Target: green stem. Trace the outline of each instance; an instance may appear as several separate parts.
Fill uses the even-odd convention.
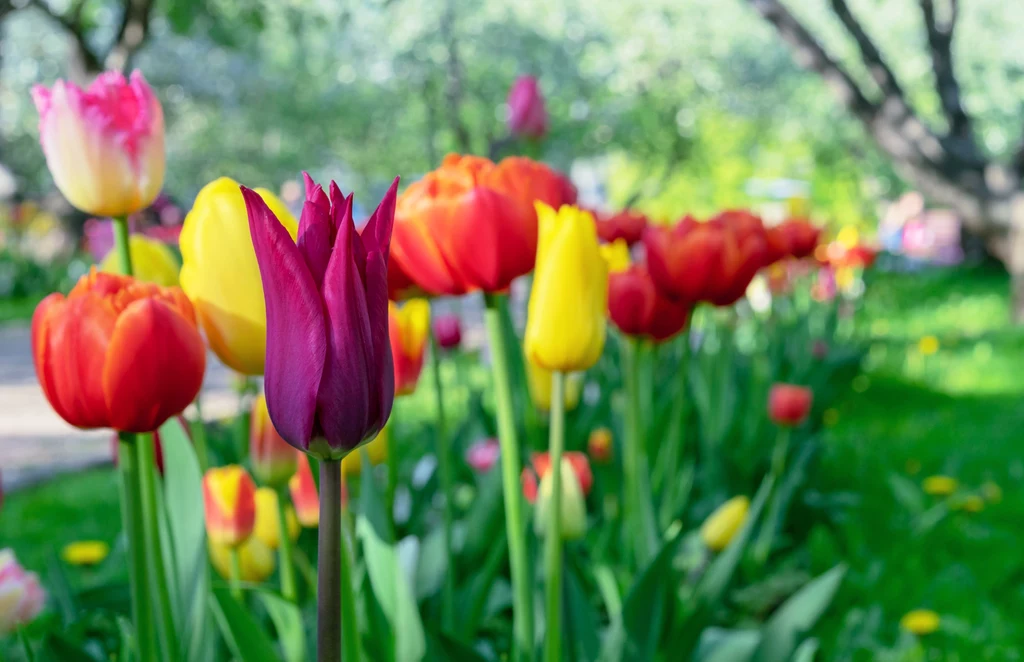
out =
[[[789,449],[791,431],[789,427],[782,426],[779,429],[771,460],[770,473],[772,484],[771,504],[753,548],[754,560],[763,565],[767,560],[771,550],[777,530],[781,525],[781,501],[782,481]]]
[[[507,343],[502,320],[502,311],[507,305],[504,295],[488,293],[485,297],[486,307],[485,318],[490,340],[494,390],[501,457],[503,490],[511,576],[513,587],[514,643],[512,660],[533,660],[534,648],[532,594],[522,510],[522,497],[520,489],[521,462],[514,418],[508,359]]]
[[[684,446],[687,428],[689,401],[687,397],[687,382],[690,359],[690,340],[688,330],[679,337],[682,343],[681,354],[677,371],[677,386],[675,406],[667,443],[664,453],[665,461],[659,463],[655,470],[659,472],[659,477],[655,482],[662,496],[662,503],[660,524],[666,528],[674,514],[679,463]],[[661,460],[661,453],[657,458]]]
[[[152,615],[149,609],[148,586],[142,521],[143,517],[138,482],[138,465],[135,447],[135,434],[122,432],[119,435],[119,459],[120,495],[122,508],[122,524],[126,537],[132,611],[138,657],[139,662],[151,662],[156,659],[154,645]]]
[[[289,535],[287,512],[289,500],[287,487],[279,487],[277,492],[279,534],[279,550],[281,585],[282,596],[287,600],[294,603],[297,599],[297,590],[294,564],[292,560],[292,542]]]
[[[143,522],[150,577],[150,585],[155,591],[155,606],[158,617],[157,621],[161,644],[167,660],[176,660],[181,658],[179,640],[174,623],[174,612],[171,600],[159,525],[161,515],[158,508],[154,440],[152,434],[147,433],[138,435],[136,441],[139,480],[144,517]]]
[[[455,583],[455,557],[453,543],[453,534],[454,518],[453,509],[454,493],[450,446],[448,442],[444,404],[443,384],[441,374],[441,358],[440,349],[435,336],[431,334],[430,360],[434,383],[437,412],[436,453],[438,460],[439,479],[444,496],[443,505],[444,535],[447,564],[447,570],[442,588],[442,627],[449,632],[454,631]]]
[[[229,552],[230,568],[230,572],[229,585],[232,596],[238,601],[242,601],[241,582],[241,578],[240,555],[238,547],[231,547]]]
[[[784,471],[789,448],[790,428],[784,426],[779,428],[779,431],[773,451],[770,470],[773,477],[773,484],[778,485]]]
[[[193,441],[201,471],[204,475],[209,466],[209,461],[208,444],[205,425],[201,405],[201,394],[198,394],[194,402],[196,411],[196,419],[191,426]]]
[[[341,632],[342,612],[341,598],[342,588],[342,562],[343,546],[341,534],[341,473],[340,460],[321,459],[320,464],[320,510],[318,540],[317,658],[319,662],[342,662],[341,639],[349,640],[353,637],[347,626],[343,638]],[[346,657],[346,662],[358,659]]]
[[[127,216],[120,216],[112,219],[115,242],[115,249],[118,255],[120,269],[122,273],[129,276],[133,275],[133,268],[129,245],[129,230]]]
[[[552,399],[550,415],[549,451],[550,459],[551,493],[549,497],[545,555],[546,573],[546,618],[547,616],[545,655],[545,662],[560,662],[562,653],[561,646],[562,548],[561,522],[562,474],[561,468],[564,439],[564,407],[565,373],[556,370],[552,375]]]
[[[638,567],[642,567],[650,558],[652,540],[650,528],[645,520],[647,516],[643,509],[644,490],[645,452],[640,417],[639,350],[637,342],[633,339],[624,336],[622,347],[622,363],[626,394],[626,409],[623,452],[624,490],[624,517],[627,529],[627,534],[634,546],[634,559]]]

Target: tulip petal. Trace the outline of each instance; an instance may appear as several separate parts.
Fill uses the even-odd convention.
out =
[[[275,427],[284,439],[301,450],[306,450],[313,433],[318,387],[323,373],[327,347],[324,312],[318,289],[296,245],[259,195],[242,186],[242,193],[246,203],[250,229],[263,283],[267,313],[267,347],[265,381],[269,412]]]
[[[118,318],[114,327],[102,373],[102,382],[112,428],[132,432],[146,432],[154,430],[173,415],[179,413],[193,401],[202,385],[206,356],[204,343],[195,326],[167,304],[153,298],[143,298],[129,304]],[[154,407],[147,410],[139,407],[136,403],[153,403]]]
[[[318,287],[322,285],[323,279],[331,253],[331,223],[330,214],[320,206],[308,200],[304,204],[299,223],[297,246],[314,280]]]
[[[375,398],[371,399],[368,419],[370,428],[366,436],[374,436],[384,426],[390,415],[394,399],[395,381],[392,350],[390,345],[387,288],[387,259],[381,252],[373,251],[368,256],[366,274],[366,287],[367,311],[371,336],[373,344],[372,364],[373,374],[371,384],[379,388]]]
[[[396,177],[367,223],[361,235],[368,252],[379,251],[384,255],[386,265],[389,252],[394,220],[398,187],[400,178]]]

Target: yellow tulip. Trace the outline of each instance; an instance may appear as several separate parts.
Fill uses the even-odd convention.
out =
[[[749,499],[745,496],[738,496],[731,499],[720,506],[708,517],[702,525],[700,531],[701,538],[707,547],[713,551],[720,551],[726,548],[745,523],[749,507]]]
[[[273,572],[275,568],[275,554],[259,537],[252,536],[237,549],[239,556],[240,577],[242,581],[257,583],[265,581]],[[214,543],[212,540],[208,540],[208,549],[211,562],[214,567],[223,578],[230,579],[231,571],[230,547]]]
[[[620,273],[629,269],[631,262],[631,257],[628,245],[624,239],[618,239],[611,243],[603,244],[599,247],[602,256],[606,262],[610,273]]]
[[[105,560],[109,553],[109,545],[103,541],[89,540],[84,541],[78,541],[70,543],[62,549],[61,557],[67,564],[75,566],[89,566],[96,565]]]
[[[238,183],[228,178],[220,178],[206,185],[199,193],[192,209],[186,217],[180,237],[183,264],[180,277],[182,288],[192,301],[211,348],[224,363],[236,371],[250,375],[263,374],[266,342],[266,312],[261,277],[250,235],[247,212]],[[280,199],[267,189],[255,189],[294,240],[297,232],[297,222]]]
[[[358,475],[361,471],[362,465],[361,451],[364,447],[370,461],[371,465],[377,465],[387,460],[389,448],[388,429],[386,425],[380,432],[376,438],[364,446],[358,451],[350,453],[343,458],[341,466],[342,473],[346,477]]]
[[[529,304],[524,346],[529,360],[549,370],[567,372],[585,370],[597,361],[604,347],[608,285],[608,266],[599,248],[594,220],[591,214],[571,206],[563,206],[557,211],[539,201],[536,205],[538,220],[538,247],[534,278]]]
[[[545,412],[550,411],[552,396],[552,384],[551,371],[546,369],[527,360],[527,371],[529,391],[533,402],[537,409]],[[573,411],[578,406],[582,388],[582,380],[580,376],[571,374],[567,376],[564,397],[564,406],[566,411]]]
[[[274,489],[267,487],[260,487],[255,493],[256,510],[253,534],[272,550],[278,549],[280,542],[280,531],[278,507],[278,495]],[[289,504],[286,509],[286,519],[289,538],[293,541],[297,539],[300,531],[299,524],[293,507]]]
[[[139,234],[132,234],[129,240],[129,250],[132,262],[133,275],[136,279],[157,284],[166,287],[177,286],[180,266],[173,252],[165,243]],[[120,261],[116,251],[111,249],[99,265],[100,271],[110,273],[120,273]]]
[[[904,630],[913,634],[921,636],[933,633],[939,629],[941,622],[940,616],[935,611],[924,609],[918,609],[907,613],[900,619],[900,627]]]

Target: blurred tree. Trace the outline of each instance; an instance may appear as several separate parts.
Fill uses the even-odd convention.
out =
[[[906,179],[929,197],[958,211],[968,229],[984,238],[994,254],[1008,266],[1014,278],[1015,309],[1020,317],[1024,312],[1024,139],[1016,147],[995,154],[986,150],[978,142],[974,118],[966,110],[953,48],[961,8],[958,0],[918,0],[924,36],[938,110],[915,107],[915,94],[906,89],[877,43],[846,0],[829,0],[833,14],[856,46],[857,56],[843,59],[822,43],[828,34],[810,20],[803,20],[780,0],[747,0],[775,29],[792,50],[797,63],[822,77],[848,111],[857,118]],[[1011,25],[1021,26],[1021,3],[1004,3]],[[990,40],[998,34],[998,28],[991,26]],[[910,0],[900,3],[909,8]]]

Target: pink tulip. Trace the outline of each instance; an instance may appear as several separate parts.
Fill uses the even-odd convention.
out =
[[[514,136],[538,139],[544,137],[548,129],[548,117],[543,96],[540,91],[537,79],[532,76],[526,75],[518,77],[510,89],[507,101],[509,112],[507,123],[509,132]]]
[[[165,169],[164,120],[160,103],[140,72],[135,71],[127,81],[119,71],[102,73],[85,91],[72,83],[58,80],[51,89],[40,86],[33,88],[32,95],[40,116],[40,139],[49,169],[58,188],[71,204],[86,213],[101,216],[125,216],[147,207],[158,195],[163,185]]]
[[[466,461],[477,473],[486,473],[491,469],[500,457],[500,448],[498,440],[494,438],[489,438],[475,443],[469,448],[466,454]]]
[[[436,317],[433,323],[433,331],[440,347],[447,350],[457,348],[461,342],[461,325],[460,318],[454,314],[444,314]]]
[[[0,634],[8,633],[23,625],[30,623],[43,608],[46,596],[35,573],[26,572],[18,563],[11,549],[2,549],[0,553]]]

